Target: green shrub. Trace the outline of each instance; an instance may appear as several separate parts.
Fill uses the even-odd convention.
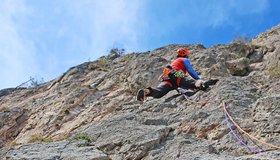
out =
[[[246,45],[251,48],[256,49],[263,47],[261,48],[266,48],[268,47],[263,44],[255,43],[251,41],[252,42],[247,43]]]
[[[51,138],[44,137],[40,135],[31,135],[31,136],[29,140],[30,143],[39,142],[52,142],[55,141]]]
[[[280,77],[280,66],[279,66],[269,69],[268,73],[272,76],[276,77]]]
[[[10,142],[9,145],[11,147],[18,145],[16,141],[17,140],[14,140]]]
[[[110,54],[116,54],[120,56],[124,55],[125,53],[125,49],[121,48],[122,49],[118,48],[113,48],[110,50]]]
[[[86,133],[82,133],[75,135],[73,139],[76,140],[84,140],[88,143],[91,143],[95,141],[95,140]]]
[[[131,60],[133,57],[133,55],[131,54],[125,54],[123,57],[124,60],[127,61]]]
[[[235,37],[235,41],[240,43],[243,44],[251,42],[252,38],[250,36],[246,36],[236,35]]]
[[[107,58],[103,56],[104,57],[99,58],[96,63],[97,63],[98,66],[104,66],[108,63],[108,59]]]

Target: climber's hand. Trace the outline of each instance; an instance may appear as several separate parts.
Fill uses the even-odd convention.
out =
[[[199,88],[203,86],[204,86],[204,81],[199,79],[199,80],[196,81],[195,84],[196,87]]]

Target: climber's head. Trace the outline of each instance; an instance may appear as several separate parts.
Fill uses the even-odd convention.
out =
[[[187,49],[183,48],[181,48],[177,50],[176,53],[176,57],[184,57],[188,58],[189,57],[189,53]]]

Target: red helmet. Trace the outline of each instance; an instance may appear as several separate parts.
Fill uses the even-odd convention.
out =
[[[189,57],[190,54],[189,54],[188,50],[184,48],[181,48],[177,50],[176,55],[178,57]]]

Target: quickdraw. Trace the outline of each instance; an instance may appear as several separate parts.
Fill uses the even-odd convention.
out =
[[[163,73],[162,74],[159,78],[160,81],[164,81],[171,80],[172,78],[173,75],[176,79],[177,78],[182,77],[180,78],[186,77],[186,76],[182,70],[178,71],[174,70],[171,66],[167,66],[163,69]]]
[[[181,78],[185,77],[185,75],[183,71],[181,69],[180,71],[176,71],[174,74],[175,77],[177,78],[181,77]]]

